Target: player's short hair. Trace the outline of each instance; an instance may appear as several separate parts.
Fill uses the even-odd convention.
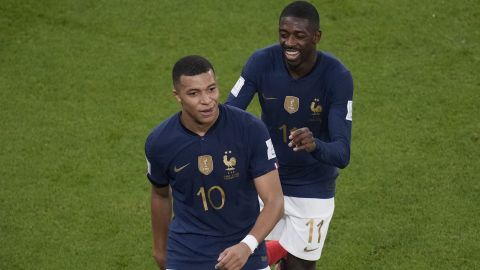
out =
[[[311,3],[304,1],[294,1],[285,7],[281,13],[279,20],[285,17],[294,17],[298,18],[307,19],[311,25],[315,27],[318,31],[320,28],[320,17],[318,12],[316,8]]]
[[[178,83],[182,75],[191,76],[197,75],[208,72],[210,70],[214,71],[212,64],[205,58],[201,56],[197,55],[190,55],[182,58],[177,61],[174,66],[172,72],[172,79],[174,85]]]

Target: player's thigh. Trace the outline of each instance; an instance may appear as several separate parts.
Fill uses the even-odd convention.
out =
[[[316,268],[316,261],[309,261],[298,258],[290,254],[289,254],[287,259],[285,260],[283,265],[281,269],[290,270],[290,269],[307,270],[315,270]]]
[[[257,270],[270,270],[270,267],[265,267],[267,268],[259,269]],[[176,270],[174,269],[165,269],[168,270]]]
[[[309,261],[315,261],[320,258],[328,230],[329,225],[333,215],[334,209],[334,198],[327,199],[297,198],[285,196],[285,222],[282,234],[280,238],[280,244],[291,254],[298,258]]]

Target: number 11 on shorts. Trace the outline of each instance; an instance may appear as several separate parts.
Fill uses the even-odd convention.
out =
[[[313,241],[314,227],[317,227],[318,233],[318,238],[317,243],[320,243],[321,239],[321,228],[324,222],[324,220],[322,220],[317,224],[315,226],[315,220],[313,219],[309,219],[309,220],[306,224],[307,227],[309,227],[309,231],[308,244],[310,245],[312,242]]]

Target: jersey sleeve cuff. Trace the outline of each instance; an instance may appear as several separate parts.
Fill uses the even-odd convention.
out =
[[[273,165],[269,168],[262,170],[259,171],[253,174],[252,173],[253,179],[254,179],[264,175],[270,172],[278,169],[278,165],[275,164],[277,163],[273,164],[271,164]]]
[[[315,150],[311,152],[311,154],[315,159],[320,160],[321,158],[322,153],[324,152],[323,149],[323,142],[317,138],[315,138],[315,146],[316,144]]]
[[[147,173],[147,177],[151,184],[158,188],[162,188],[168,186],[168,183],[164,184],[160,184],[155,181],[150,174]]]

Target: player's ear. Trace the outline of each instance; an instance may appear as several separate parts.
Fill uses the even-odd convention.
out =
[[[315,32],[314,39],[315,44],[318,44],[320,42],[322,34],[322,31],[318,30]]]
[[[176,89],[174,88],[173,87],[172,92],[178,102],[181,103],[181,98],[180,98],[178,93]]]

